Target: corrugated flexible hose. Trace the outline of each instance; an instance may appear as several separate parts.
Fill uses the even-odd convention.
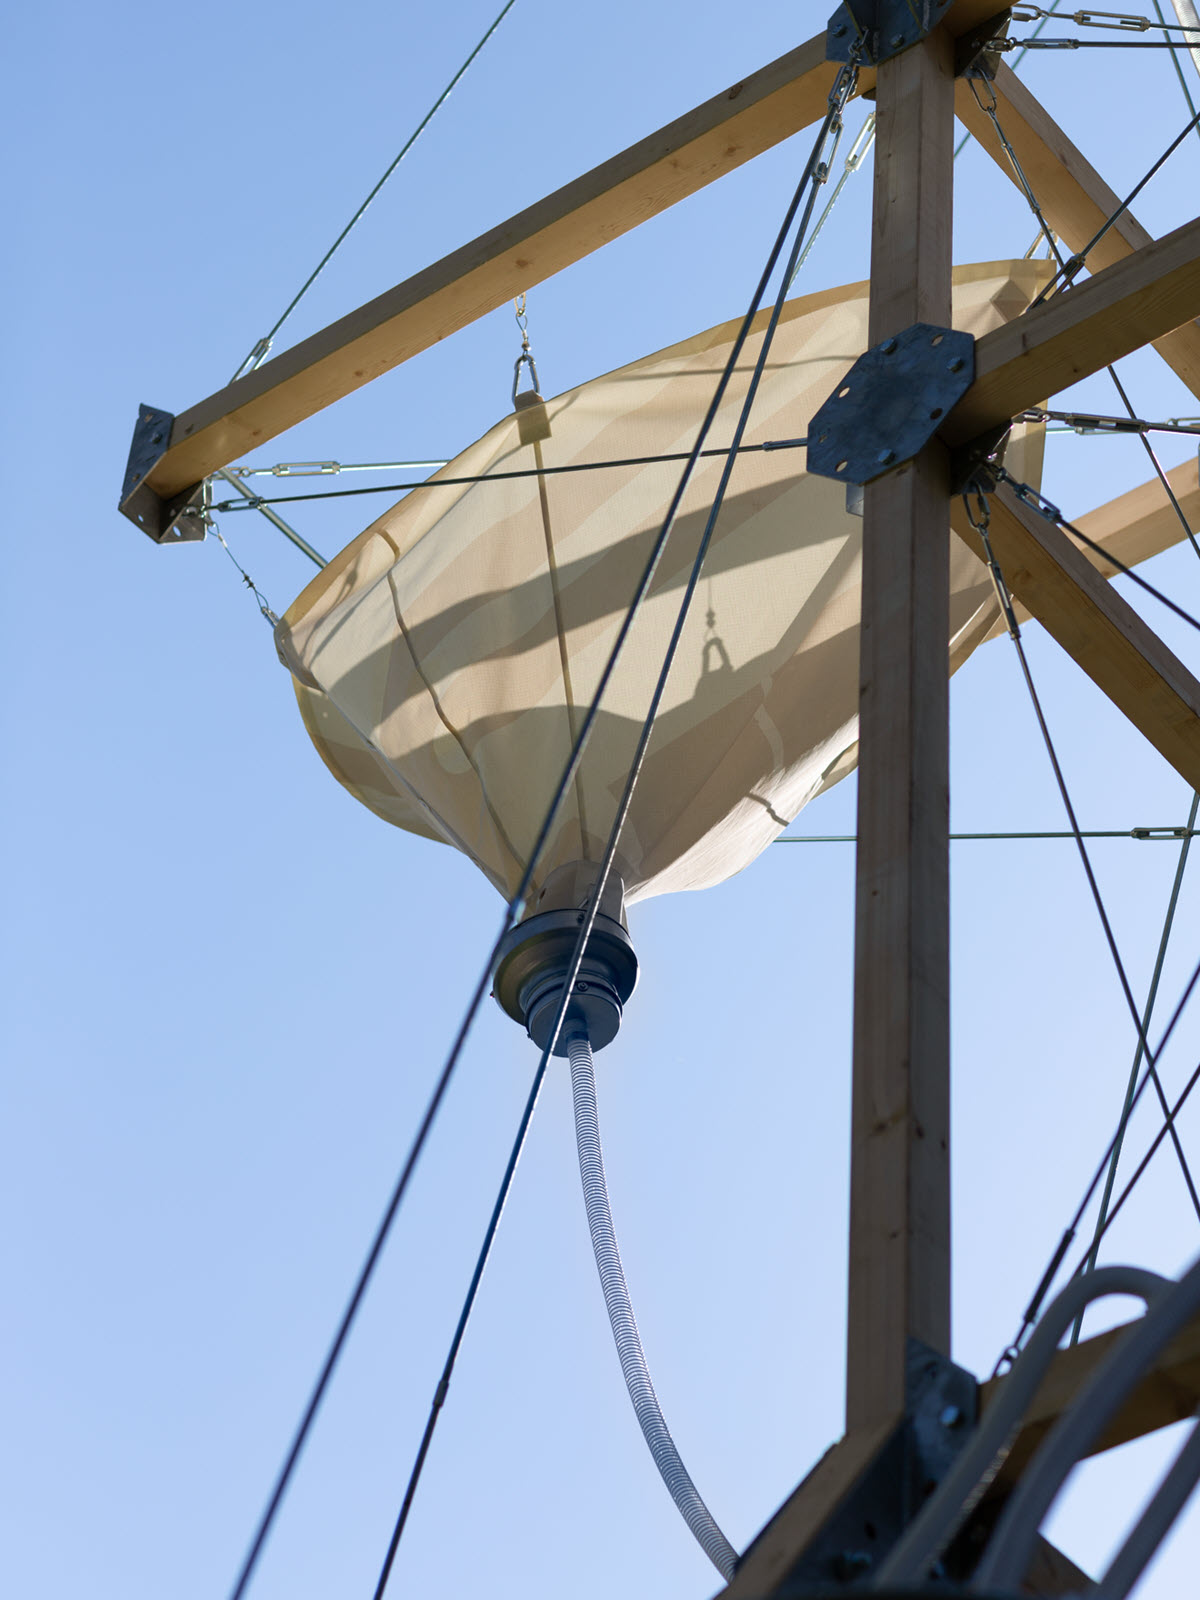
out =
[[[656,1466],[679,1511],[710,1560],[727,1581],[732,1578],[737,1555],[708,1510],[684,1466],[665,1421],[649,1373],[630,1300],[610,1210],[599,1132],[592,1052],[586,1036],[576,1034],[568,1040],[578,1154],[588,1221],[597,1267],[624,1379],[639,1423]]]

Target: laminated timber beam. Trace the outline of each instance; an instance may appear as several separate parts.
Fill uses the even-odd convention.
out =
[[[486,314],[822,118],[837,66],[826,60],[824,32],[493,229],[175,417],[168,446],[147,477],[147,487],[164,501]],[[954,38],[988,20],[997,10],[996,0],[955,0],[941,24]],[[862,69],[858,93],[874,87],[875,69]]]
[[[1200,217],[1107,268],[1073,289],[1033,308],[976,341],[975,381],[941,428],[939,437],[952,446],[965,444],[1074,383],[1195,318],[1200,309]]]
[[[1200,789],[1200,684],[1069,537],[1003,486],[990,496],[991,517],[989,533],[996,559],[1013,594],[1188,783],[1192,789]],[[983,560],[983,546],[971,526],[961,499],[951,503],[951,526]]]
[[[997,101],[996,115],[1049,225],[1073,254],[1084,249],[1118,208],[1120,200],[1012,70],[1000,64],[992,87]],[[997,136],[994,124],[975,96],[970,80],[958,79],[954,106],[958,119],[1019,189],[1019,180]],[[1193,319],[1153,341],[1154,347],[1193,393],[1200,398],[1200,324]],[[1152,242],[1151,236],[1129,211],[1122,214],[1087,256],[1089,272],[1114,265]]]

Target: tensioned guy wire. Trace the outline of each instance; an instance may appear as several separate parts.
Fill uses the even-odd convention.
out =
[[[662,697],[736,457],[786,295],[782,286],[767,326],[724,469],[697,551],[622,794],[565,977],[550,1034],[546,1041],[449,1352],[375,1590],[375,1600],[382,1600],[478,1289],[547,1068],[554,1051],[611,869]],[[817,195],[816,173],[826,137],[840,117],[857,77],[857,48],[838,73],[829,97],[829,109],[728,358],[681,481],[674,494],[657,543],[660,548],[672,526],[688,480],[729,383],[807,189],[811,188],[784,276],[784,286],[802,243]],[[488,965],[495,961],[499,940]],[[588,714],[594,715],[598,696]]]
[[[1147,1060],[1148,1067],[1164,1116],[1170,1112],[1155,1060],[1150,1050],[1141,1014],[1135,1000],[1074,808],[1031,672],[1021,636],[1009,599],[1008,589],[990,543],[986,494],[976,486],[974,491],[979,502],[978,514],[971,511],[969,490],[963,497],[971,524],[984,544],[988,567],[993,579],[1035,716],[1079,855],[1121,989]],[[1177,1132],[1172,1125],[1171,1135],[1185,1184],[1197,1215],[1200,1220],[1200,1198]]]
[[[806,180],[801,181],[750,309],[746,315],[667,510],[666,516],[645,564],[569,756],[558,781],[517,888],[507,902],[499,930],[457,1030],[349,1298],[230,1595],[230,1600],[242,1600],[301,1454],[413,1174],[491,982],[491,974],[503,940],[519,916],[563,800],[573,784],[603,700],[659,564],[679,508],[747,338],[755,314],[796,213]],[[527,1128],[540,1088],[540,1076],[535,1080],[522,1128]],[[518,1155],[523,1132],[513,1150]],[[590,917],[582,933],[590,931]]]
[[[1084,1261],[1083,1272],[1095,1271],[1100,1240],[1105,1231],[1112,1194],[1144,1053],[1144,1041],[1147,1036],[1170,940],[1192,838],[1200,805],[1200,790],[1194,794],[1169,897],[1155,963],[1143,1013],[1142,1028],[1135,1051],[1100,1203],[1091,1247]],[[1082,1311],[1072,1330],[1071,1343],[1077,1343],[1082,1327]]]
[[[306,501],[321,500],[451,486],[464,486],[598,470],[685,461],[690,461],[692,452],[684,451],[561,465],[497,471],[460,477],[432,478],[403,483],[307,493],[266,498],[245,493],[240,502],[226,501],[214,506],[214,510],[224,512],[239,511]],[[808,444],[805,437],[737,446],[737,453],[767,452],[804,448]],[[700,450],[699,458],[724,457],[730,453],[727,446]]]
[[[413,147],[492,36],[516,0],[507,0],[479,41],[404,144],[398,153],[268,332],[254,347],[236,371],[231,382],[256,369],[270,352],[274,339],[408,153]]]
[[[1196,112],[1181,132],[1115,209],[1084,247],[1069,258],[1063,270],[1052,277],[1030,304],[1030,310],[1041,304],[1053,293],[1072,281],[1084,264],[1088,255],[1128,209],[1139,193],[1156,174],[1194,128],[1200,125],[1200,112]],[[1060,286],[1060,276],[1065,280]]]
[[[1080,528],[1066,519],[1059,508],[1050,502],[1035,488],[1019,481],[1001,464],[991,463],[989,469],[999,483],[1007,484],[1019,499],[1055,525],[1061,527],[1087,548],[1099,556],[1118,573],[1127,578],[1193,628],[1200,632],[1200,621],[1141,576],[1136,570],[1126,565],[1109,550],[1082,532]]]
[[[1023,1314],[1018,1332],[997,1359],[992,1376],[997,1376],[1018,1354],[1069,1251],[1083,1217],[1104,1175],[1116,1146],[1118,1134],[1114,1133],[1104,1150],[1069,1224],[1055,1249]],[[1199,1064],[1172,1107],[1164,1125],[1159,1129],[1145,1155],[1110,1211],[1101,1239],[1110,1228],[1172,1126],[1200,1077]],[[1200,980],[1200,966],[1197,962],[1154,1052],[1155,1060],[1161,1058]],[[1136,1108],[1150,1080],[1148,1067],[1143,1073],[1130,1103],[1130,1111]],[[1078,1275],[1084,1270],[1082,1261],[1073,1275]]]

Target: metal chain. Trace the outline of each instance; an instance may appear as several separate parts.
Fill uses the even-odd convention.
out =
[[[1012,604],[1010,593],[1000,568],[995,558],[989,536],[990,506],[987,494],[979,482],[975,481],[967,487],[962,496],[968,520],[972,528],[979,536],[984,548],[986,564],[1008,633],[1015,642],[1020,640],[1020,631]],[[972,510],[971,499],[973,494],[977,505]]]

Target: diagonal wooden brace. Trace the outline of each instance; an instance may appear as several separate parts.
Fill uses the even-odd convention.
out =
[[[1011,592],[1194,789],[1200,788],[1200,683],[1065,533],[1016,497],[1007,487],[990,494],[990,538],[996,559]],[[983,559],[983,544],[972,528],[961,499],[950,506],[953,530]]]
[[[1085,248],[1119,207],[1120,200],[1012,70],[1001,64],[993,84],[997,119],[1014,152],[1049,225],[1073,254]],[[1194,319],[1153,340],[1155,348],[1192,392],[1200,398],[1200,325]],[[955,108],[957,117],[1017,187],[1020,182],[998,138],[993,123],[976,98],[969,81],[960,79],[956,85]],[[1087,268],[1093,273],[1119,262],[1151,243],[1153,239],[1131,213],[1125,211],[1088,255]]]

